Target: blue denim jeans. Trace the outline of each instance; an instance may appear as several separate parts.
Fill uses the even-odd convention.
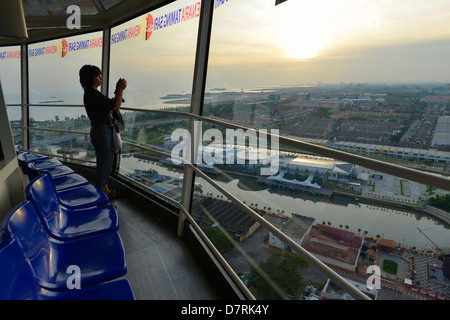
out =
[[[104,187],[108,183],[108,179],[111,173],[114,156],[112,148],[113,134],[113,127],[108,127],[95,127],[91,128],[90,135],[91,141],[94,146],[96,155],[96,178],[95,183],[96,187],[103,191]]]

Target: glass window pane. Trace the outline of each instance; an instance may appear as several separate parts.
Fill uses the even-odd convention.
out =
[[[195,53],[200,7],[200,1],[177,1],[113,28],[111,32],[111,68],[110,93],[114,92],[116,83],[119,78],[127,78],[128,86],[124,93],[125,103],[124,107],[144,108],[148,109],[161,108],[171,108],[179,106],[189,106],[195,60]]]
[[[186,133],[188,120],[187,117],[170,114],[155,113],[139,111],[124,111],[122,114],[126,127],[122,135],[124,146],[122,152],[120,163],[120,173],[139,186],[147,190],[148,192],[157,196],[161,196],[170,203],[176,205],[175,201],[181,201],[183,178],[183,164],[174,163],[171,159],[171,154],[174,147],[180,143],[178,136],[172,139],[172,133],[179,131]]]
[[[9,46],[5,47],[0,47],[0,80],[6,105],[13,104],[19,104],[21,103],[20,58],[21,54],[19,46]],[[22,141],[22,130],[15,127],[21,126],[22,115],[20,106],[7,106],[7,114],[12,127],[12,132],[15,145],[21,145]]]
[[[85,63],[101,67],[102,33],[97,32],[84,35],[67,38],[51,40],[30,45],[28,50],[29,68],[30,104],[30,126],[35,128],[56,130],[75,131],[77,133],[34,130],[30,130],[30,149],[56,155],[94,161],[95,159],[89,137],[90,123],[83,105],[83,90],[79,81],[79,70]]]
[[[390,146],[449,151],[449,141],[433,141],[433,132],[439,116],[449,115],[449,66],[448,45],[450,21],[444,15],[436,15],[436,8],[446,10],[449,5],[446,1],[430,4],[418,4],[412,0],[401,4],[387,3],[373,4],[351,1],[340,2],[322,1],[312,3],[288,1],[276,6],[272,0],[246,0],[242,1],[215,1],[204,114],[226,119],[257,128],[278,127],[283,135],[315,140],[316,143],[332,142]],[[433,16],[435,23],[428,23]]]
[[[30,104],[70,104],[83,105],[83,90],[79,81],[79,71],[82,66],[86,64],[96,65],[101,68],[101,55],[103,42],[101,32],[97,32],[84,35],[52,40],[38,43],[30,45],[28,50],[29,66]],[[41,121],[44,117],[49,111],[39,115]],[[54,113],[49,116],[54,119]]]
[[[267,146],[263,141],[262,131],[256,131],[259,138],[255,157],[251,157],[251,141],[248,137],[244,145],[225,144],[231,131],[219,126],[202,123],[202,136],[203,148],[197,166],[215,182],[257,212],[304,248],[335,269],[354,275],[346,278],[357,281],[362,288],[368,279],[367,268],[372,265],[383,267],[383,261],[401,257],[396,273],[390,275],[383,271],[383,276],[400,285],[405,291],[396,293],[388,289],[376,291],[379,299],[404,299],[411,292],[410,287],[402,287],[404,279],[415,279],[423,284],[427,275],[425,268],[414,278],[409,263],[415,259],[425,259],[441,268],[443,262],[439,262],[440,248],[446,252],[450,235],[446,224],[427,203],[442,204],[449,191],[436,188],[343,161],[310,153],[282,144],[278,146],[278,165],[274,162],[270,166],[262,160],[267,158],[264,148],[277,147],[274,140]],[[271,262],[270,255],[263,254],[267,248],[289,252],[293,252],[267,230],[253,233],[246,222],[249,217],[206,180],[197,174],[196,183],[202,186],[200,191],[195,193],[193,215],[201,227],[214,225],[214,232],[222,228],[228,239],[233,239],[231,253],[224,253],[224,257],[254,293],[258,285],[248,281],[253,275],[253,267]],[[305,272],[300,272],[303,284],[311,280],[321,294],[327,278],[308,266]],[[443,295],[449,294],[445,284],[427,283]],[[289,298],[297,298],[304,294],[305,287],[300,287],[295,294],[289,293]],[[264,172],[264,168],[273,168],[274,173]],[[250,261],[249,257],[259,257],[260,260]],[[260,293],[256,293],[257,298],[265,298]],[[288,222],[296,227],[289,229]],[[226,157],[233,161],[227,162]],[[218,249],[224,244],[220,243]]]
[[[3,93],[5,100],[6,104],[21,104],[21,93],[20,70],[20,56],[21,54],[19,46],[8,46],[6,47],[0,47],[0,77]],[[17,116],[12,117],[17,119]]]

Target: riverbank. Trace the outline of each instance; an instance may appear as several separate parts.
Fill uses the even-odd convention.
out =
[[[424,212],[434,216],[435,217],[440,219],[450,225],[450,213],[448,212],[435,207],[433,207],[429,205],[425,205],[423,208]]]
[[[344,226],[349,230],[363,230],[373,237],[377,235],[412,247],[423,248],[429,248],[431,243],[417,230],[433,230],[427,233],[440,248],[448,248],[449,238],[449,226],[440,219],[418,209],[409,202],[404,201],[401,207],[396,203],[392,204],[385,200],[395,200],[387,182],[394,183],[387,178],[375,182],[380,182],[380,186],[376,185],[375,189],[369,186],[371,193],[365,191],[364,195],[376,197],[377,199],[368,198],[367,201],[358,195],[349,193],[345,196],[336,194],[329,198],[302,192],[297,192],[285,189],[269,188],[258,183],[258,177],[247,173],[228,171],[211,177],[217,184],[252,207],[259,209],[267,208],[272,212],[288,216],[293,213],[315,218],[320,223],[324,221],[331,226]],[[121,172],[132,172],[136,169],[145,170],[153,169],[163,174],[179,177],[181,173],[180,169],[167,166],[158,161],[162,157],[134,157],[132,152],[123,156],[121,162]],[[202,184],[203,194],[213,194],[214,198],[221,197],[220,192],[201,177],[197,176],[195,181]],[[415,193],[422,192],[424,188],[416,189],[416,185],[410,185]],[[358,197],[359,201],[354,199]]]
[[[328,197],[340,196],[349,198],[369,204],[378,205],[382,205],[416,212],[428,215],[438,219],[450,226],[450,213],[428,205],[418,205],[410,203],[390,200],[385,198],[377,197],[372,197],[363,195],[359,195],[339,189],[333,190],[333,195],[325,195]],[[244,176],[248,178],[253,179],[257,182],[262,177],[247,173],[221,169],[219,170],[230,176],[237,178]],[[157,157],[147,155],[143,155],[134,153],[132,156],[137,158],[142,159],[161,162],[161,159]],[[276,184],[270,187],[277,188]]]
[[[335,190],[333,195],[337,195],[352,198],[369,203],[377,204],[381,204],[390,206],[414,211],[427,214],[439,219],[444,222],[450,226],[450,213],[432,206],[430,205],[416,205],[394,201],[386,199],[374,198],[365,196],[357,195],[343,191],[339,190]]]

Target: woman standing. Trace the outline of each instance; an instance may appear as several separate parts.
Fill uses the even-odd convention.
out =
[[[111,112],[119,110],[122,102],[123,92],[128,84],[123,78],[119,79],[116,85],[115,97],[111,99],[107,97],[97,90],[101,85],[103,80],[101,71],[98,67],[91,65],[85,65],[79,70],[80,83],[84,90],[84,105],[91,123],[90,139],[95,149],[97,166],[95,183],[96,187],[103,191],[110,199],[118,196],[108,188],[108,179],[111,173],[114,156],[112,148],[113,144],[113,136],[114,130]]]

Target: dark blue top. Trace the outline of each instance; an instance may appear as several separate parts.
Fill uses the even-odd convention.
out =
[[[107,97],[97,90],[93,88],[86,88],[83,99],[85,108],[89,118],[91,122],[91,126],[106,125],[112,124],[111,113],[115,103],[115,100]]]

